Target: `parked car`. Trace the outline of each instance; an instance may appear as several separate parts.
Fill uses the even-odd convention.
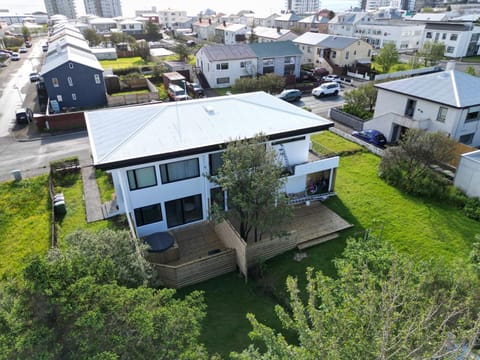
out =
[[[7,64],[4,62],[0,62],[0,67],[7,67]]]
[[[47,52],[48,50],[48,44],[43,44],[42,46],[42,50],[43,52]]]
[[[25,46],[28,48],[32,47],[32,45],[33,45],[31,41],[27,40],[26,42],[25,40]]]
[[[312,90],[312,95],[316,97],[321,97],[329,95],[338,95],[341,89],[339,84],[335,82],[329,82],[320,85]]]
[[[184,88],[178,85],[172,84],[170,84],[167,92],[170,99],[170,100],[174,101],[178,101],[191,99],[191,98],[186,92]]]
[[[20,47],[19,49],[19,53],[27,53],[28,49],[25,47]]]
[[[293,102],[299,101],[302,96],[302,92],[300,90],[296,89],[284,89],[278,96],[278,98],[284,100],[284,101]]]
[[[10,56],[12,61],[19,61],[20,59],[20,54],[16,52],[13,52]]]
[[[188,92],[193,96],[196,97],[203,97],[204,95],[204,90],[202,86],[198,83],[192,82],[187,82],[186,84]]]
[[[364,141],[374,145],[382,148],[386,145],[387,141],[385,136],[384,135],[384,134],[377,130],[373,129],[366,129],[368,130],[358,131],[354,131],[352,132],[352,136],[356,137]]]
[[[40,80],[40,76],[39,73],[35,72],[31,72],[33,73],[30,73],[29,78],[30,76],[30,82],[34,83],[35,82],[36,82]]]
[[[338,82],[340,81],[340,77],[338,75],[332,74],[331,75],[327,75],[322,78],[323,81],[334,82]]]
[[[33,113],[31,109],[29,108],[21,108],[16,110],[16,122],[19,124],[26,124],[30,123],[33,119]]]

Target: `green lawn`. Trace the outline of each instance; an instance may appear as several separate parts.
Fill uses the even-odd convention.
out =
[[[104,69],[111,68],[115,70],[116,69],[130,68],[131,67],[149,65],[155,65],[155,63],[153,62],[147,62],[143,61],[141,57],[133,57],[129,58],[119,58],[115,60],[100,60],[100,63]]]
[[[48,176],[41,176],[31,179],[26,179],[19,182],[10,181],[0,184],[0,278],[8,274],[18,274],[28,262],[28,258],[34,255],[46,253],[50,245],[50,229],[48,225],[50,217],[50,206],[48,192]]]
[[[245,317],[247,311],[251,312],[264,322],[278,329],[278,322],[273,311],[273,304],[286,302],[285,280],[288,275],[297,276],[301,286],[305,284],[305,271],[308,266],[319,269],[330,275],[335,274],[331,260],[342,254],[348,236],[362,236],[365,229],[370,229],[386,240],[390,240],[397,249],[419,258],[431,258],[446,262],[466,262],[475,234],[480,234],[480,223],[466,218],[461,211],[448,204],[422,200],[414,197],[407,196],[396,189],[384,183],[377,175],[377,169],[380,159],[376,156],[361,150],[358,146],[330,132],[326,132],[312,138],[314,147],[316,142],[321,141],[322,145],[338,153],[351,153],[341,157],[336,180],[336,197],[330,198],[325,204],[355,226],[341,234],[339,238],[307,250],[308,257],[301,262],[297,262],[292,259],[294,252],[288,252],[267,262],[264,281],[276,296],[271,296],[271,291],[266,294],[258,289],[262,284],[250,280],[247,286],[236,274],[226,275],[183,290],[180,294],[196,289],[205,291],[208,313],[201,339],[211,353],[217,352],[226,358],[229,351],[243,349],[251,342],[247,335],[251,329]]]

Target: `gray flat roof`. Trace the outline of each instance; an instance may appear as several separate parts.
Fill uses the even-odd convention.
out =
[[[202,47],[200,51],[204,51],[207,57],[211,61],[215,61],[230,60],[250,58],[254,58],[257,56],[253,51],[248,45],[244,44],[237,44],[235,45],[211,45]]]
[[[338,49],[343,49],[360,40],[359,38],[334,35],[325,34],[319,33],[307,32],[292,41],[296,43],[318,46],[331,48]]]
[[[94,165],[101,168],[109,169],[122,167],[216,150],[233,139],[250,138],[259,133],[263,133],[273,139],[302,135],[322,131],[334,125],[331,121],[286,102],[264,92],[254,92],[242,94],[193,100],[117,108],[86,112],[85,115]]]
[[[384,83],[376,84],[377,88],[407,95],[458,108],[463,108],[480,105],[480,78],[457,70],[448,70],[441,72],[408,78]]]
[[[292,56],[296,55],[300,56],[304,53],[291,41],[276,41],[278,42],[258,43],[254,43],[248,44],[251,48],[259,58],[271,57],[288,56]]]

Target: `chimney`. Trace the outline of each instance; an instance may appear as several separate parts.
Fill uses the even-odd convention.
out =
[[[199,23],[202,23],[202,17],[199,17]]]
[[[210,17],[208,20],[209,21],[209,25],[211,25],[212,24],[211,19]]]
[[[446,65],[446,69],[444,70],[448,71],[451,70],[455,70],[455,68],[456,62],[453,60],[449,60],[451,61],[448,61]]]
[[[227,25],[226,26],[226,21],[223,21],[223,26],[226,27]]]

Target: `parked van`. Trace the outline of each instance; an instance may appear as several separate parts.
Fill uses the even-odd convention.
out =
[[[43,44],[42,46],[42,50],[43,52],[47,52],[48,50],[48,44]]]
[[[191,99],[186,92],[185,88],[183,88],[179,86],[174,84],[170,84],[168,88],[168,95],[171,101],[178,101]]]

